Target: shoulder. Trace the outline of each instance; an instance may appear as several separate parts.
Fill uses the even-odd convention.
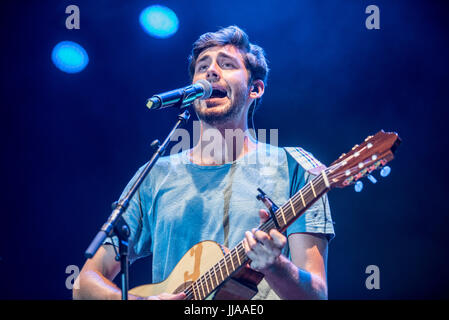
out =
[[[179,171],[179,166],[184,163],[184,159],[181,153],[171,154],[173,155],[162,156],[158,159],[152,168],[145,180],[146,183],[152,186],[156,182],[161,180],[174,171]],[[135,175],[134,179],[148,166],[149,162],[146,162],[140,167]]]
[[[249,158],[253,160],[256,159],[256,163],[264,165],[273,166],[285,166],[287,163],[287,158],[286,153],[284,149],[275,145],[258,142],[256,152],[249,153]]]

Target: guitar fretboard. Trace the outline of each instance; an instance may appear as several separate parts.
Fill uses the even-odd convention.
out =
[[[325,169],[320,174],[304,185],[300,190],[275,212],[273,216],[260,226],[259,229],[268,233],[270,229],[277,228],[281,233],[285,231],[287,227],[303,214],[308,208],[330,189],[330,186]],[[241,267],[250,261],[243,246],[243,240],[237,246],[224,255],[225,256],[211,268],[196,280],[184,291],[188,300],[202,300],[207,297],[230,277],[235,272]]]

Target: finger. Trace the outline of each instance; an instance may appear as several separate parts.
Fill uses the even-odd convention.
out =
[[[243,246],[245,250],[245,253],[248,253],[250,250],[247,239],[245,237],[243,240]]]
[[[254,236],[254,234],[248,231],[245,234],[245,238],[247,242],[249,250],[247,253],[251,253],[260,254],[264,252],[263,245],[263,243],[257,240]]]
[[[287,241],[286,237],[281,233],[278,230],[272,229],[269,233],[272,239],[275,246],[281,249],[282,248],[286,245]]]
[[[263,245],[267,245],[271,238],[267,233],[261,230],[255,230],[253,233],[255,238],[257,242],[259,242]]]
[[[265,210],[261,209],[259,212],[260,222],[261,220],[260,224],[262,224],[268,220],[270,216],[268,212]]]
[[[245,238],[247,242],[248,246],[249,249],[251,250],[256,246],[257,242],[254,237],[253,233],[246,231],[245,234]]]
[[[253,260],[250,262],[250,266],[252,269],[253,265],[257,259],[257,254],[252,251],[248,251],[247,253],[247,257],[248,256],[250,260]]]
[[[184,300],[186,298],[186,294],[185,292],[181,292],[181,293],[176,294],[173,296],[173,300]]]
[[[255,237],[257,242],[261,244],[263,249],[264,249],[264,252],[276,252],[276,255],[286,244],[286,239],[284,235],[275,229],[272,229],[268,234],[260,230],[255,231]]]
[[[252,261],[249,266],[250,268],[256,271],[260,271],[259,269],[259,265],[254,261]]]
[[[183,300],[186,296],[187,295],[183,292],[176,294],[163,293],[158,296],[160,300]]]

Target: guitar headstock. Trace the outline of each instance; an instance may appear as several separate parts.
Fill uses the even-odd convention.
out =
[[[327,176],[332,187],[336,187],[343,188],[354,183],[363,177],[369,174],[373,171],[382,167],[394,158],[394,154],[401,141],[397,133],[391,132],[385,132],[382,130],[372,136],[367,137],[364,142],[359,145],[355,145],[347,154],[343,154],[326,169]]]

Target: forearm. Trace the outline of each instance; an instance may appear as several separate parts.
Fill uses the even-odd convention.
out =
[[[78,300],[121,300],[121,290],[111,281],[97,272],[92,270],[81,272],[76,284],[73,290],[73,299]],[[134,296],[130,295],[128,297],[131,301],[138,298]]]
[[[271,266],[264,270],[262,270],[269,285],[282,299],[295,300],[305,299],[309,300],[322,299],[327,299],[327,286],[326,281],[319,276],[299,268],[283,255],[280,255]]]

